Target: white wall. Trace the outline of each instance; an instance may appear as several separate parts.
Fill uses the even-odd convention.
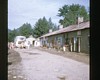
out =
[[[40,45],[40,41],[36,40],[34,43],[34,47],[39,47]]]

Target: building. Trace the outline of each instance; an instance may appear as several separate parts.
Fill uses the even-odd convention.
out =
[[[40,47],[40,42],[39,38],[37,38],[34,43],[34,47]]]
[[[78,52],[90,53],[89,52],[89,46],[90,48],[89,43],[90,32],[89,34],[90,23],[89,25],[90,22],[89,21],[87,22],[82,22],[78,24],[67,26],[69,27],[62,28],[56,31],[48,33],[40,37],[41,46],[44,46],[50,48],[55,48],[60,49],[62,50],[65,45],[67,51]]]
[[[30,37],[29,35],[29,39],[28,37],[25,42],[27,47],[28,43],[30,43],[30,46],[37,47],[41,46],[40,45],[40,41],[39,38],[33,38],[32,34]]]
[[[26,44],[30,43],[31,46],[34,46],[34,43],[36,39],[32,37],[34,36],[30,35],[28,39],[27,37],[25,43],[26,41]]]

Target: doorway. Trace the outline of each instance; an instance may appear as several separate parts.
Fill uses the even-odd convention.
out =
[[[79,52],[80,52],[81,47],[80,49],[80,47],[81,43],[80,45],[81,39],[81,37],[77,37],[76,47],[76,51]]]
[[[32,45],[34,46],[35,41],[33,41]]]

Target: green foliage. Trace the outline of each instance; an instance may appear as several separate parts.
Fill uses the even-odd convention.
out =
[[[57,11],[59,11],[58,15],[59,17],[63,17],[63,19],[61,19],[60,18],[59,23],[65,27],[72,24],[76,24],[77,23],[77,19],[79,16],[84,18],[84,22],[85,21],[89,20],[89,15],[84,6],[82,6],[78,4],[74,4],[70,5],[65,5],[61,8]]]
[[[9,31],[8,36],[8,41],[11,41],[9,42],[14,41],[14,39],[15,37],[20,35],[23,36],[30,37],[28,36],[33,35],[35,37],[39,37],[49,32],[49,29],[52,29],[54,31],[58,29],[57,25],[52,22],[51,18],[50,17],[48,21],[45,17],[41,18],[36,22],[36,23],[33,29],[32,30],[32,26],[28,23],[24,23],[21,27],[17,28],[18,29],[10,30],[8,28],[8,33]]]
[[[19,29],[19,34],[23,36],[30,37],[28,36],[32,35],[32,28],[30,24],[28,23],[24,23]]]
[[[38,21],[38,23],[37,21],[34,27],[33,32],[33,33],[35,37],[38,37],[48,32],[49,26],[48,28],[48,23],[45,17],[44,16],[42,20],[41,17]]]
[[[68,5],[64,5],[61,9],[60,7],[58,11],[61,13],[58,13],[58,17],[59,15],[60,17],[62,17],[60,16],[65,17],[66,13],[68,13],[69,7]]]
[[[18,34],[16,30],[17,29],[11,30],[8,29],[8,40],[9,42],[13,42],[14,40],[14,39]]]
[[[40,37],[40,36],[49,32],[49,29],[55,30],[56,29],[56,25],[52,23],[52,21],[50,17],[48,22],[47,20],[44,16],[42,20],[41,17],[36,23],[34,27],[33,32],[34,37]]]
[[[49,18],[48,25],[49,25],[49,29],[53,29],[51,30],[54,31],[58,29],[56,24],[53,23],[51,19],[52,18]]]
[[[24,23],[20,28],[12,30],[8,29],[8,40],[9,42],[13,42],[15,37],[20,35],[28,37],[31,35],[32,35],[32,28],[30,24],[28,23]]]

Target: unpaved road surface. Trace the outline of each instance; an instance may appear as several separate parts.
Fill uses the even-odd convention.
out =
[[[89,80],[89,65],[84,63],[80,62],[67,58],[65,58],[61,56],[51,54],[47,52],[36,49],[32,48],[34,49],[15,49],[15,51],[16,51],[20,54],[21,60],[19,63],[13,66],[10,65],[10,67],[13,67],[13,69],[11,73],[13,73],[12,78],[12,79],[10,78],[9,80]],[[59,78],[63,77],[66,79],[61,79]],[[15,74],[14,72],[15,70]]]

